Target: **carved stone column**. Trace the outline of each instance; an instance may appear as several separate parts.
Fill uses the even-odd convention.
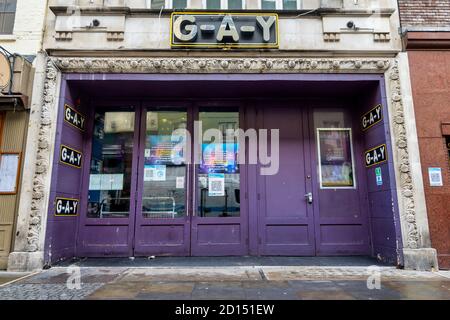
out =
[[[27,142],[27,146],[24,167],[23,187],[21,191],[16,237],[14,245],[14,251],[9,255],[8,270],[17,271],[28,271],[42,268],[44,260],[45,231],[50,190],[51,166],[53,156],[55,132],[55,124],[58,100],[56,96],[59,86],[59,75],[58,70],[52,61],[41,54],[38,58],[38,68],[42,67],[41,71],[37,70],[35,80],[32,107]]]

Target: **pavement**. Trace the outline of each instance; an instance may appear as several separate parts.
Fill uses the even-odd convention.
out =
[[[271,258],[262,259],[228,258],[167,258],[150,259],[91,259],[68,262],[36,273],[24,274],[10,274],[6,272],[0,272],[0,300],[103,300],[107,299],[144,300],[397,300],[401,299],[438,300],[450,300],[450,271],[427,272],[398,269],[392,266],[378,264],[372,260],[366,260],[359,258],[337,259]]]

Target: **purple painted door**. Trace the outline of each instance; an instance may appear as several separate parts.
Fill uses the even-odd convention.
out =
[[[236,104],[231,105],[214,103],[205,103],[195,106],[195,118],[201,125],[201,129],[197,131],[203,135],[195,142],[194,155],[200,155],[194,167],[193,192],[194,193],[191,238],[191,254],[198,256],[243,255],[248,254],[248,226],[247,205],[244,197],[240,198],[246,188],[246,166],[237,164],[237,158],[240,147],[236,136],[225,134],[244,127],[245,122],[242,107]],[[214,130],[218,130],[219,137],[214,135]],[[208,132],[212,134],[211,138],[207,136]]]
[[[82,190],[86,193],[82,196],[79,233],[77,244],[77,256],[130,256],[133,252],[131,244],[134,236],[135,205],[136,191],[137,150],[139,145],[139,130],[140,114],[138,105],[134,103],[123,103],[119,104],[93,104],[88,119],[86,130],[90,133],[85,144],[85,152]]]
[[[334,107],[322,107],[312,108],[309,117],[311,131],[310,147],[313,166],[313,183],[316,250],[316,255],[364,255],[370,253],[370,249],[368,225],[368,204],[366,199],[367,195],[363,159],[362,136],[359,132],[359,112],[355,112],[356,116],[352,116],[351,112],[348,107],[340,107],[333,103]]]
[[[189,161],[186,149],[190,141],[184,131],[191,120],[192,114],[186,105],[166,104],[144,106],[141,119],[140,132],[139,167],[137,175],[138,183],[134,252],[135,256],[150,255],[190,255],[190,210],[188,196],[190,188],[189,177]]]
[[[275,104],[258,107],[257,121],[259,129],[269,130],[269,142],[270,140],[270,129],[279,130],[279,168],[278,173],[271,175],[263,175],[258,173],[258,196],[259,204],[258,229],[259,255],[314,255],[315,251],[313,210],[304,195],[311,191],[311,181],[310,164],[308,154],[308,124],[304,109],[297,105]],[[268,150],[275,150],[270,143]]]
[[[295,104],[289,105],[285,103],[281,105],[276,104],[259,107],[257,117],[257,122],[260,129],[279,129],[279,171],[273,175],[263,175],[258,172],[258,198],[259,202],[258,227],[259,255],[344,255],[369,254],[369,240],[367,208],[361,157],[354,156],[362,154],[360,139],[353,136],[353,124],[357,123],[345,109],[335,108],[312,109]]]

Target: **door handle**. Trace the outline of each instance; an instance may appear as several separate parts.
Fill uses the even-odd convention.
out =
[[[311,204],[313,203],[313,196],[311,192],[308,193],[304,195],[308,203]]]

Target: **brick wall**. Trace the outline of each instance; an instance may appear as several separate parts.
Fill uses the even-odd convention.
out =
[[[450,27],[450,0],[398,0],[401,20],[403,27],[413,26],[418,27],[422,26],[433,27]]]

